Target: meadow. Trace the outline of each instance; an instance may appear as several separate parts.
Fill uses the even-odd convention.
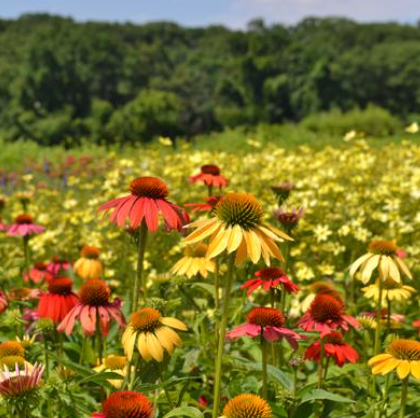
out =
[[[351,418],[415,417],[420,408],[417,392],[420,369],[418,281],[420,181],[420,135],[415,128],[378,137],[354,131],[344,136],[285,125],[273,129],[235,130],[199,137],[193,141],[160,139],[146,146],[120,148],[87,145],[67,150],[59,146],[44,148],[28,141],[1,142],[0,162],[0,366],[0,417],[84,418],[221,417],[227,418],[314,417]]]

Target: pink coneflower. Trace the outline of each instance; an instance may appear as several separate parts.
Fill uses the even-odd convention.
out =
[[[183,206],[194,208],[190,211],[193,213],[198,212],[211,212],[215,207],[222,197],[223,196],[211,196],[207,198],[205,203],[194,203],[186,204]]]
[[[48,286],[48,293],[42,295],[39,301],[38,308],[37,310],[40,318],[49,318],[56,323],[61,322],[79,301],[78,296],[72,292],[72,286],[73,284],[71,279],[66,277],[61,277],[52,279]]]
[[[32,268],[30,269],[29,274],[25,273],[24,276],[24,281],[27,282],[30,280],[35,284],[39,284],[44,282],[45,281],[49,281],[53,278],[53,274],[52,273],[48,271],[47,266],[48,267],[46,263],[42,262],[36,262]]]
[[[159,222],[159,215],[162,216],[167,226],[171,229],[180,229],[183,225],[182,209],[176,205],[166,200],[168,194],[168,190],[166,184],[158,178],[152,177],[139,177],[132,181],[130,185],[130,195],[111,200],[101,206],[99,210],[107,212],[113,210],[109,220],[121,227],[129,220],[130,227],[134,229],[138,228],[144,220],[147,225],[148,230],[153,232],[157,230]]]
[[[285,230],[290,233],[297,225],[300,220],[304,214],[304,209],[301,207],[297,208],[293,207],[290,210],[284,207],[280,207],[279,209],[274,210],[273,214],[274,218],[278,220]]]
[[[71,266],[70,262],[64,259],[62,259],[57,256],[53,256],[51,261],[48,263],[47,267],[47,271],[53,275],[55,276],[61,274],[59,273],[64,272],[70,270]]]
[[[92,418],[151,418],[155,416],[152,402],[146,397],[139,392],[129,391],[118,391],[113,393],[103,402],[102,407],[103,412],[93,414]]]
[[[189,179],[190,183],[203,182],[207,186],[213,187],[217,187],[221,188],[227,186],[229,182],[226,178],[220,175],[220,168],[215,165],[208,164],[202,166],[199,174],[191,176]]]
[[[318,294],[312,302],[308,310],[297,323],[300,328],[306,331],[316,331],[320,333],[322,337],[326,335],[335,329],[340,329],[347,331],[350,325],[356,329],[358,329],[361,325],[357,320],[344,312],[344,306],[342,302],[331,295],[325,294]]]
[[[311,344],[306,350],[304,356],[304,360],[310,359],[316,362],[319,362],[321,358],[321,350],[323,350],[323,355],[327,357],[332,357],[337,365],[340,367],[347,363],[356,363],[359,358],[357,351],[351,346],[343,340],[343,336],[339,332],[333,331]]]
[[[247,316],[247,323],[239,326],[230,331],[226,335],[228,339],[236,339],[240,337],[245,336],[252,338],[263,336],[266,340],[276,341],[285,338],[295,351],[298,347],[297,341],[305,338],[304,337],[293,331],[284,327],[285,322],[283,314],[278,310],[274,308],[262,307],[258,307],[251,309]]]
[[[248,289],[247,294],[248,298],[257,288],[262,287],[266,292],[271,289],[275,289],[280,286],[288,293],[293,293],[298,292],[300,288],[290,280],[286,274],[280,268],[274,267],[268,267],[260,270],[255,273],[255,278],[248,281],[240,287],[243,289]]]
[[[125,325],[124,317],[119,307],[109,302],[110,290],[104,281],[97,279],[91,279],[82,285],[79,295],[80,300],[66,316],[56,329],[60,332],[64,332],[68,335],[70,335],[74,327],[76,319],[79,319],[84,332],[88,336],[93,335],[96,329],[97,323],[97,316],[101,320],[99,325],[103,336],[108,334],[111,319],[114,319],[121,328]]]
[[[8,302],[5,294],[0,290],[0,313],[4,312],[7,308],[8,306]]]
[[[400,323],[404,322],[406,318],[404,314],[391,313],[390,318],[390,320],[394,322],[395,323]],[[363,318],[363,317],[375,320],[377,319],[377,312],[376,310],[374,311],[368,311],[362,312],[358,315]],[[387,320],[388,318],[388,308],[384,308],[380,310],[380,316],[381,320]]]
[[[12,236],[19,236],[24,237],[36,235],[41,233],[45,231],[45,228],[41,226],[34,223],[32,217],[27,214],[23,214],[16,217],[14,223],[10,226],[8,230],[7,235]]]
[[[287,182],[271,186],[272,191],[273,191],[277,198],[279,206],[288,199],[292,190],[293,190],[294,186],[292,183]]]
[[[38,387],[44,371],[44,366],[36,363],[30,371],[28,363],[25,362],[24,370],[20,370],[18,363],[15,366],[15,371],[11,372],[6,365],[2,371],[0,369],[0,395],[7,399],[13,399],[22,398],[34,392]]]

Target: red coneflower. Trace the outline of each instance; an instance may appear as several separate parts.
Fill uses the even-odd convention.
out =
[[[239,326],[230,331],[226,335],[227,338],[234,339],[244,336],[252,338],[263,336],[267,340],[277,340],[285,338],[288,342],[295,351],[298,347],[297,341],[303,339],[304,337],[293,331],[284,327],[285,321],[283,314],[278,310],[274,308],[264,307],[258,307],[251,309],[247,316],[247,323]]]
[[[248,289],[247,296],[250,296],[256,288],[262,287],[266,292],[273,288],[280,286],[288,293],[293,293],[298,292],[300,288],[289,279],[285,272],[279,268],[275,267],[272,268],[268,267],[260,270],[255,273],[255,278],[248,281],[240,287],[243,289]]]
[[[99,210],[107,212],[113,209],[110,219],[110,221],[122,227],[128,218],[131,228],[135,229],[139,227],[144,219],[149,230],[153,232],[157,230],[159,221],[159,214],[161,214],[167,226],[171,229],[180,229],[183,225],[182,209],[176,205],[166,200],[168,193],[167,185],[161,180],[155,177],[139,177],[132,181],[130,185],[130,195],[111,200],[101,206]]]
[[[32,217],[27,214],[23,214],[16,217],[13,224],[8,229],[7,235],[12,236],[19,236],[23,237],[35,235],[39,234],[45,231],[45,228],[41,226],[34,223]]]
[[[183,206],[194,208],[190,211],[193,213],[198,212],[211,212],[215,207],[222,197],[223,196],[210,196],[206,199],[206,203],[194,203],[186,204]]]
[[[110,290],[104,281],[97,279],[91,279],[82,285],[79,295],[80,300],[64,318],[57,328],[59,332],[64,332],[68,335],[70,335],[74,327],[76,319],[79,319],[84,332],[88,336],[93,335],[96,329],[98,316],[100,322],[99,324],[103,336],[107,336],[109,329],[109,324],[112,318],[117,322],[120,327],[124,326],[125,322],[123,314],[118,305],[109,303]]]
[[[40,318],[50,318],[54,323],[61,322],[72,309],[79,301],[78,296],[72,292],[72,286],[73,284],[71,279],[66,277],[58,277],[60,278],[55,278],[48,284],[48,292],[41,297],[38,306],[38,314]]]
[[[200,170],[199,174],[191,176],[189,179],[190,183],[203,182],[206,186],[217,187],[221,188],[227,186],[229,182],[226,178],[220,175],[220,168],[215,165],[209,164],[207,165],[203,165]]]
[[[344,309],[344,305],[341,301],[330,295],[326,294],[318,294],[312,302],[308,310],[297,323],[300,328],[306,331],[316,331],[320,333],[322,337],[326,335],[335,329],[339,328],[345,331],[349,330],[349,325],[357,329],[360,327],[360,323],[356,319],[349,315],[345,314]]]
[[[64,272],[70,269],[72,264],[68,261],[64,259],[62,259],[57,256],[53,256],[52,260],[48,263],[47,267],[47,271],[51,273],[53,275],[57,275],[61,273],[59,272]]]
[[[342,334],[336,331],[332,331],[324,336],[321,340],[318,340],[311,344],[306,350],[304,356],[305,360],[309,359],[319,363],[321,356],[321,350],[323,350],[323,355],[327,357],[332,357],[337,365],[340,367],[347,363],[356,363],[359,358],[357,351],[351,346],[348,343],[344,342]]]
[[[53,274],[52,273],[48,271],[47,266],[48,267],[46,263],[42,262],[36,262],[32,268],[30,269],[29,274],[25,273],[24,276],[24,281],[27,282],[30,280],[35,284],[37,284],[41,283],[45,281],[49,281],[53,278]]]
[[[0,290],[0,313],[4,312],[7,309],[8,303],[7,299],[5,294]]]
[[[150,400],[139,392],[131,391],[117,391],[110,395],[102,404],[102,412],[93,414],[92,418],[152,418],[154,415],[154,411],[153,406]]]

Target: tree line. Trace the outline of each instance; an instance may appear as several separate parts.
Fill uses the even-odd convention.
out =
[[[0,133],[7,139],[28,138],[45,145],[76,142],[84,138],[97,142],[131,143],[150,140],[156,135],[188,137],[230,127],[298,121],[309,115],[334,109],[346,110],[377,105],[401,117],[420,112],[420,26],[391,23],[363,24],[340,18],[308,18],[293,26],[277,24],[268,25],[262,20],[251,21],[245,30],[234,30],[221,26],[188,28],[169,22],[159,22],[140,25],[90,22],[78,23],[69,18],[40,14],[28,14],[14,20],[0,20]]]

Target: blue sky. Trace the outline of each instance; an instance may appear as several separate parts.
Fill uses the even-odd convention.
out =
[[[11,18],[27,12],[46,12],[69,16],[81,21],[92,20],[123,21],[130,21],[139,23],[157,20],[168,20],[175,21],[188,26],[199,26],[211,23],[220,23],[233,27],[245,27],[247,21],[256,17],[262,17],[269,22],[276,21],[286,23],[294,23],[306,16],[345,16],[362,21],[386,21],[390,20],[413,23],[420,19],[420,0],[0,0],[0,16],[4,18]]]

